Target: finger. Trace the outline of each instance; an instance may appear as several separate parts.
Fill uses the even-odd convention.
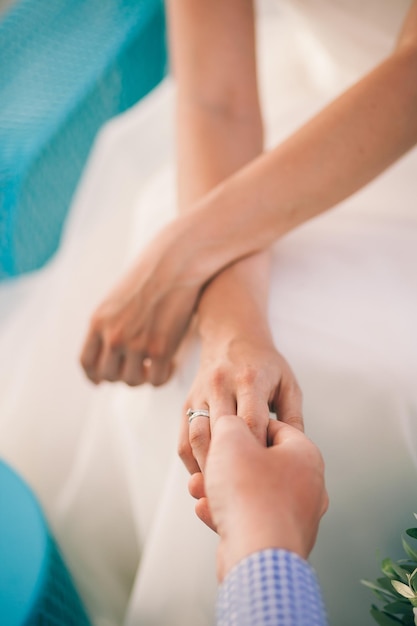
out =
[[[142,384],[146,380],[143,362],[143,353],[130,351],[126,354],[121,373],[121,379],[130,386],[136,386]]]
[[[196,499],[200,499],[201,498],[206,497],[204,482],[203,476],[201,472],[196,472],[190,477],[188,485],[189,492],[192,497]]]
[[[236,414],[237,409],[235,392],[227,378],[217,372],[209,382],[208,397],[208,401],[210,408],[210,421],[212,426],[214,425],[218,418],[224,415]]]
[[[204,498],[199,499],[195,507],[195,511],[200,520],[202,521],[210,528],[215,532],[217,532],[216,527],[212,519],[210,510],[207,497],[202,497]]]
[[[154,386],[159,386],[165,383],[170,377],[172,373],[173,368],[171,360],[171,355],[166,354],[163,358],[153,358],[149,359],[149,364],[147,368],[147,378],[148,382]]]
[[[237,413],[245,422],[254,436],[262,445],[266,446],[267,436],[267,430],[270,417],[268,400],[260,390],[254,388],[249,390],[241,390],[237,395]]]
[[[105,344],[101,352],[99,362],[98,361],[97,373],[99,380],[105,380],[113,382],[120,379],[120,376],[124,361],[124,354],[122,348],[118,347],[113,347]]]
[[[102,346],[102,339],[100,333],[91,331],[86,338],[80,357],[80,362],[88,377],[95,381],[96,375],[96,366]]]
[[[295,427],[277,420],[270,420],[268,426],[267,440],[269,446],[277,446],[285,443],[287,444],[302,445],[307,442],[312,445],[312,443],[301,430]]]
[[[200,468],[198,464],[193,455],[193,453],[189,439],[189,425],[188,418],[185,413],[187,409],[184,409],[183,413],[183,417],[181,421],[178,445],[178,453],[188,472],[192,475],[200,472]]]
[[[193,391],[186,403],[185,412],[190,407],[207,409],[210,405],[210,425],[222,414],[236,413],[236,403],[234,395],[228,389],[227,380],[222,376],[216,375],[211,381],[205,380],[205,387],[206,391],[202,391],[200,385],[198,385],[199,391]],[[192,473],[205,467],[205,462],[210,442],[211,434],[211,425],[206,433],[206,439],[199,441],[200,432],[195,430],[197,439],[195,446],[199,450],[201,466],[197,463],[197,470],[193,451],[189,437],[190,431],[187,420],[187,439],[185,436],[185,422],[182,423],[180,435],[178,452],[188,470]],[[209,400],[201,401],[202,397]]]
[[[189,440],[193,456],[202,472],[204,472],[206,461],[210,443],[211,432],[210,431],[210,418],[200,415],[195,418],[191,417],[189,423]]]
[[[217,419],[215,424],[212,429],[211,436],[211,446],[210,455],[213,456],[216,451],[221,451],[222,454],[230,458],[237,449],[240,453],[244,450],[246,445],[258,447],[259,443],[254,438],[245,422],[240,416],[232,415],[223,415]]]
[[[157,306],[152,317],[148,321],[146,332],[146,350],[150,359],[148,371],[148,382],[155,386],[163,385],[169,378],[173,371],[172,360],[187,330],[192,317],[193,311],[199,290],[195,287],[187,287],[177,288],[170,298],[165,303],[163,307]]]
[[[294,427],[303,432],[304,432],[304,423],[302,411],[302,392],[293,378],[290,384],[281,383],[274,404],[278,419],[283,422]]]

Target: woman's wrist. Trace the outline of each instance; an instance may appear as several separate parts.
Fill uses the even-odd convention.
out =
[[[201,294],[197,311],[198,328],[202,341],[229,340],[237,336],[245,336],[270,337],[269,325],[267,312],[270,268],[270,252],[264,252],[242,260],[225,269],[206,285]]]
[[[198,321],[197,328],[202,344],[203,354],[229,349],[238,343],[245,342],[251,342],[260,345],[270,345],[273,341],[267,318],[259,313],[237,318],[232,315],[223,317],[219,321],[214,317],[207,317]]]

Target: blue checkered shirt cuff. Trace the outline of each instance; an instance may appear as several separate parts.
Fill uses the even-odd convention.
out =
[[[281,549],[267,549],[248,556],[229,572],[218,592],[217,609],[217,626],[326,626],[327,622],[325,610],[318,581],[314,571],[308,563],[295,554]]]

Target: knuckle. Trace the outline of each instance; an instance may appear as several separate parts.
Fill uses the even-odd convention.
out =
[[[96,311],[92,316],[90,320],[89,328],[91,332],[99,332],[101,329],[103,325],[103,318],[100,312]]]
[[[290,413],[285,416],[285,423],[290,426],[292,426],[300,430],[304,430],[304,425],[303,418],[301,414],[302,413]]]
[[[154,360],[159,360],[166,356],[168,349],[168,345],[167,338],[161,334],[151,338],[146,351],[149,357]]]
[[[108,324],[109,320],[109,316],[104,307],[100,306],[92,315],[90,321],[90,330],[95,331],[93,332],[98,332],[102,331],[104,327]]]
[[[259,426],[259,422],[253,414],[249,414],[251,415],[247,415],[243,418],[246,424],[251,431],[256,430]]]
[[[192,449],[198,449],[203,448],[207,440],[206,432],[196,423],[190,431],[189,436],[189,441]]]
[[[237,375],[236,379],[239,386],[246,387],[253,387],[256,383],[258,379],[259,374],[257,369],[253,367],[249,366],[245,366]]]
[[[125,339],[123,329],[122,327],[117,327],[110,330],[107,334],[106,338],[106,342],[111,351],[116,351],[122,347],[125,343]]]
[[[213,390],[218,391],[224,388],[226,381],[226,374],[224,370],[220,368],[217,368],[213,371],[212,371],[209,377],[209,385]]]
[[[254,413],[250,413],[244,417],[244,420],[249,429],[253,432],[260,432],[265,431],[266,434],[267,424],[268,424],[267,419],[263,419],[259,417],[259,415]]]

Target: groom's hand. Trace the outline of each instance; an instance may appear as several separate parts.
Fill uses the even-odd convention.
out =
[[[268,430],[268,448],[262,447],[239,416],[224,416],[218,419],[214,429],[204,475],[197,473],[191,477],[189,486],[191,495],[199,500],[196,505],[197,515],[207,524],[218,532],[221,539],[218,558],[218,573],[220,581],[236,563],[249,554],[258,550],[273,547],[287,549],[307,558],[315,542],[321,517],[327,509],[328,499],[324,481],[324,464],[319,449],[299,430],[275,420],[270,420]]]

